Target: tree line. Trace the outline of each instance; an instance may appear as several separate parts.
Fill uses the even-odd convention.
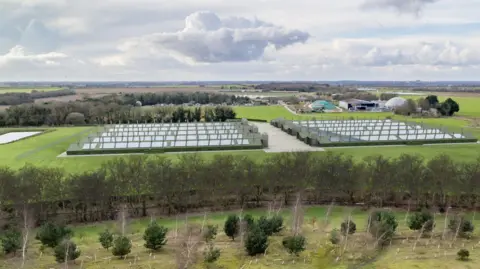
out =
[[[480,192],[480,158],[470,162],[456,162],[447,155],[439,155],[429,160],[417,155],[402,155],[397,158],[390,158],[380,155],[371,156],[359,161],[348,155],[329,153],[320,155],[301,152],[275,154],[261,161],[256,161],[245,156],[231,155],[217,155],[210,159],[206,159],[196,154],[186,154],[174,159],[159,155],[153,156],[135,156],[110,160],[97,170],[80,173],[68,174],[60,168],[39,167],[27,165],[17,171],[4,167],[0,168],[0,201],[4,219],[13,219],[22,216],[18,212],[28,208],[34,216],[35,223],[61,218],[66,222],[85,222],[115,219],[120,206],[127,206],[131,216],[147,216],[149,210],[157,210],[165,215],[206,209],[221,210],[243,207],[261,207],[272,201],[289,205],[296,194],[302,193],[302,202],[308,204],[338,203],[352,205],[359,203],[369,206],[405,206],[434,208],[459,207],[476,208]]]
[[[5,105],[7,106],[12,105],[16,105],[29,103],[33,103],[36,99],[56,97],[74,95],[77,93],[71,89],[60,89],[62,90],[48,91],[38,91],[34,90],[30,93],[19,93],[13,92],[0,94],[0,105]]]
[[[16,106],[11,106],[4,111],[0,111],[0,127],[15,126],[49,126],[72,125],[120,123],[129,123],[140,122],[144,123],[161,122],[190,122],[203,120],[208,121],[224,121],[228,119],[233,119],[236,115],[231,107],[225,106],[156,106],[142,107],[126,104],[121,100],[114,96],[111,96],[100,99],[90,99],[81,101],[67,102],[56,102],[41,104],[24,104]]]
[[[460,111],[460,106],[456,101],[451,98],[447,98],[447,99],[441,103],[436,95],[428,95],[430,96],[420,98],[416,100],[411,99],[407,99],[407,103],[402,106],[395,109],[394,113],[402,115],[406,115],[425,114],[432,114],[433,111],[434,116],[438,115],[445,116],[453,116],[455,113]]]
[[[138,105],[149,106],[159,104],[168,104],[179,105],[191,103],[194,104],[219,104],[232,105],[237,104],[242,105],[250,102],[250,98],[248,97],[207,92],[195,92],[191,93],[177,92],[165,92],[163,93],[126,93],[121,96],[122,103],[126,105]]]

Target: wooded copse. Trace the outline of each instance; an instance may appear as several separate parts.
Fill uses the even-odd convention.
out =
[[[199,107],[179,106],[139,107],[128,105],[122,105],[114,102],[106,103],[90,101],[75,102],[63,103],[62,102],[46,104],[25,104],[8,108],[4,111],[0,111],[0,127],[17,126],[50,126],[73,125],[98,124],[125,123],[181,122],[208,121],[225,121],[228,119],[234,119],[236,115],[232,108],[227,106],[207,106]]]
[[[164,93],[133,93],[123,94],[121,97],[122,103],[128,105],[135,105],[139,102],[144,106],[148,105],[165,104],[171,104],[178,105],[190,103],[199,104],[221,104],[230,105],[239,104],[237,105],[245,104],[250,102],[250,98],[248,97],[217,93],[201,92],[188,93],[180,92],[166,92]]]
[[[402,155],[397,158],[387,158],[381,155],[368,157],[358,162],[349,156],[329,152],[321,155],[301,152],[276,154],[258,163],[248,157],[236,155],[217,155],[208,160],[196,154],[179,155],[178,160],[162,156],[134,156],[108,161],[98,170],[76,174],[69,174],[58,168],[27,166],[15,171],[7,167],[0,168],[0,196],[3,223],[22,223],[22,212],[27,211],[36,225],[49,221],[59,221],[63,223],[100,221],[116,219],[120,208],[127,206],[129,217],[147,216],[153,213],[166,215],[207,210],[226,210],[240,208],[266,207],[271,202],[290,206],[300,193],[303,204],[329,204],[334,200],[336,204],[353,205],[361,203],[366,207],[399,206],[412,209],[425,207],[442,211],[449,207],[476,209],[480,194],[480,157],[473,162],[458,163],[446,155],[439,155],[428,161],[417,155]]]
[[[34,90],[30,93],[24,92],[26,93],[15,93],[17,92],[9,93],[0,93],[0,105],[16,105],[28,103],[33,103],[36,99],[47,98],[58,97],[63,96],[74,95],[76,94],[75,90],[71,89],[59,89],[61,90],[49,91],[38,91]]]
[[[436,95],[428,95],[430,96],[418,98],[416,101],[412,99],[407,99],[407,103],[400,107],[397,107],[394,111],[395,114],[405,115],[409,116],[414,114],[418,114],[426,111],[428,112],[432,110],[437,111],[438,115],[447,116],[453,116],[455,113],[460,111],[460,107],[458,103],[454,100],[452,98],[448,98],[441,103]]]

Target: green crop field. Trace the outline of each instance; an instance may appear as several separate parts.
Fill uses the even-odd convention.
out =
[[[478,229],[470,240],[459,238],[453,241],[453,234],[448,230],[446,240],[439,239],[443,233],[444,221],[443,214],[437,214],[433,236],[418,237],[419,232],[409,230],[404,221],[406,212],[398,210],[394,211],[398,224],[395,237],[391,244],[381,251],[374,249],[375,241],[367,231],[368,213],[358,208],[335,206],[329,209],[323,206],[305,207],[302,233],[307,239],[306,250],[297,257],[289,255],[282,246],[282,238],[291,234],[292,210],[288,209],[281,210],[280,214],[284,219],[284,229],[278,234],[270,237],[267,253],[253,257],[248,257],[238,237],[234,242],[223,233],[223,224],[228,214],[241,212],[207,213],[193,214],[187,218],[183,215],[157,219],[159,224],[169,229],[167,244],[160,250],[151,254],[143,245],[142,235],[151,218],[127,220],[126,234],[132,241],[132,251],[125,260],[113,257],[110,251],[103,249],[98,241],[98,234],[106,229],[115,232],[120,231],[120,222],[106,222],[73,227],[74,235],[72,239],[77,245],[82,254],[72,268],[96,269],[145,268],[177,268],[175,256],[182,247],[181,240],[175,237],[176,229],[181,236],[186,219],[189,225],[200,227],[204,223],[218,226],[218,234],[214,241],[215,246],[221,250],[221,256],[212,269],[232,269],[245,268],[254,269],[277,268],[298,268],[302,269],[325,268],[380,268],[385,269],[416,268],[420,269],[435,268],[443,269],[462,268],[475,268],[479,264]],[[35,231],[31,231],[30,235],[27,260],[24,269],[51,268],[59,268],[54,259],[52,250],[47,248],[40,252],[40,243],[34,239]],[[330,232],[334,229],[339,229],[342,221],[350,215],[356,224],[356,233],[348,236],[348,240],[343,239],[334,247],[329,241]],[[21,258],[17,254],[17,258],[3,257],[0,268],[20,268]],[[461,247],[470,250],[470,260],[465,262],[456,259],[456,253]],[[202,263],[202,251],[206,244],[200,241],[198,250],[199,256],[196,268],[207,268]],[[264,208],[242,212],[257,217],[269,214]],[[480,222],[473,215],[467,215],[467,219],[474,219],[474,225],[479,228]],[[326,257],[316,255],[326,249],[330,251]],[[414,248],[416,238],[419,238]]]
[[[42,91],[46,91],[44,92],[52,91],[56,91],[61,89],[63,88],[53,87],[48,87],[30,88],[16,88],[4,87],[0,87],[0,94],[7,93],[29,93],[33,91],[31,90]]]

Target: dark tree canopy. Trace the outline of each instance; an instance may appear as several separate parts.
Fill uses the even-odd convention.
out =
[[[430,95],[425,98],[428,102],[431,107],[436,107],[439,102],[438,97],[435,95]]]
[[[230,215],[225,222],[224,226],[224,230],[225,234],[233,240],[234,240],[237,235],[238,235],[240,227],[240,220],[238,216],[236,215]]]

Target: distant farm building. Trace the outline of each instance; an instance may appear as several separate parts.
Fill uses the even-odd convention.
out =
[[[348,100],[343,100],[339,102],[339,107],[343,108],[347,110],[360,111],[371,111],[379,108],[381,105],[379,102],[362,100],[358,99],[346,99]]]
[[[325,100],[318,100],[314,102],[310,105],[312,111],[331,110],[335,110],[336,108],[337,107],[333,104]]]
[[[399,97],[396,97],[392,98],[385,103],[385,107],[389,109],[393,109],[404,106],[406,103],[407,105],[407,100],[403,98]]]

